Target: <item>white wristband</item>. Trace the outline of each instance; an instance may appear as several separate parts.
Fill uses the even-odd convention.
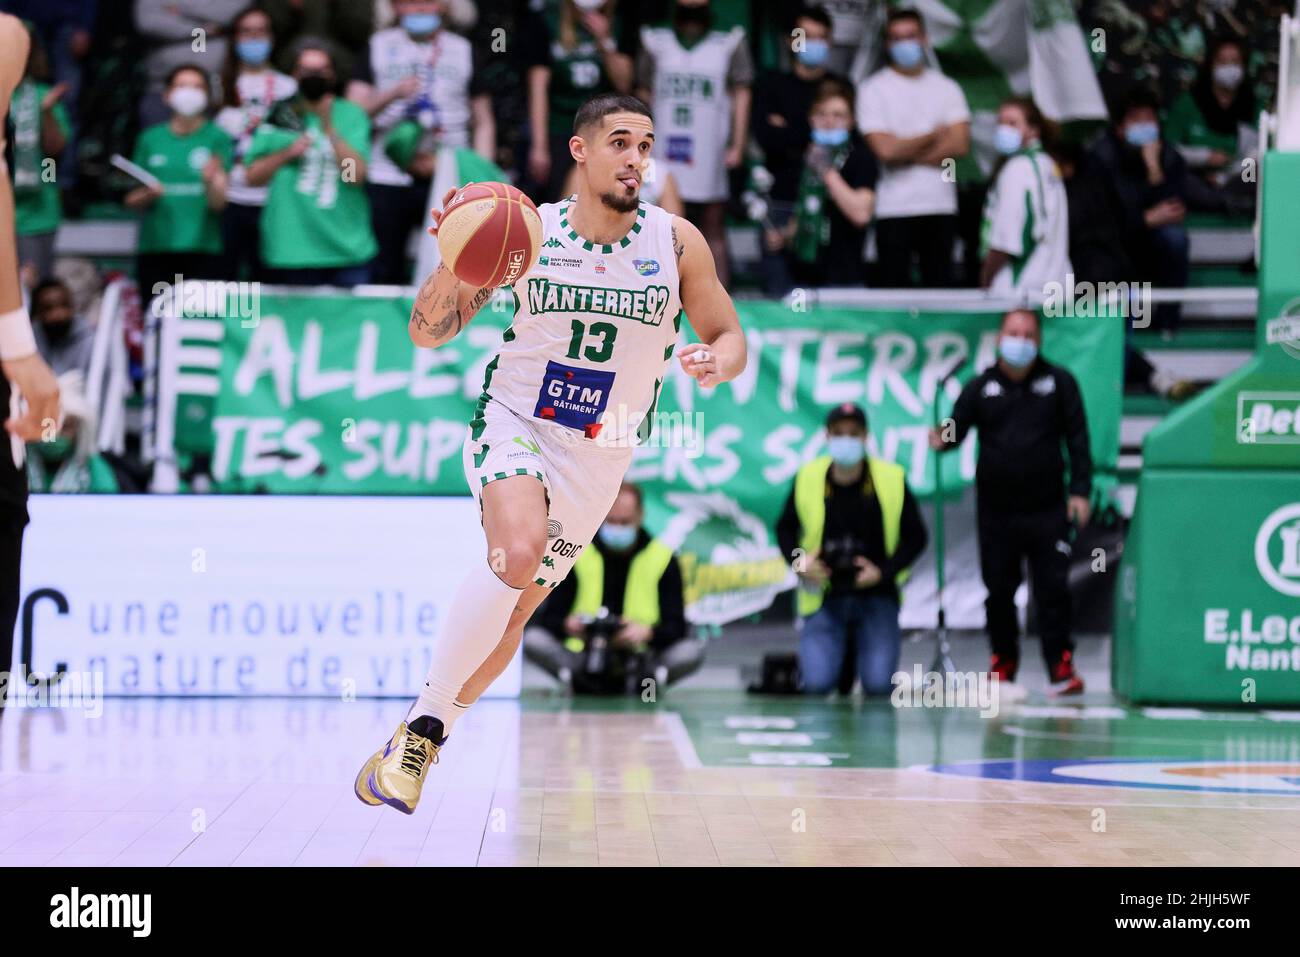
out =
[[[20,308],[0,316],[0,359],[7,360],[23,358],[37,352],[36,343],[26,308]]]

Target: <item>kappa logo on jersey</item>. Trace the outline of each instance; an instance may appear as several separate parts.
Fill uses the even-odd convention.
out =
[[[594,272],[597,274],[605,274],[607,270],[606,261],[602,258],[597,258],[594,265]]]
[[[638,291],[613,289],[601,286],[581,286],[555,282],[545,277],[529,278],[527,288],[529,309],[535,315],[559,312],[582,312],[624,318],[657,327],[662,323],[670,297],[668,286],[650,286]]]
[[[549,360],[534,413],[536,417],[571,428],[583,430],[588,437],[593,437],[591,426],[597,426],[606,406],[615,377],[613,372],[569,366]]]
[[[549,237],[543,244],[543,248],[562,248],[564,243],[557,237]]]
[[[660,270],[660,265],[657,260],[651,259],[634,259],[633,264],[639,275],[646,276],[657,275]]]

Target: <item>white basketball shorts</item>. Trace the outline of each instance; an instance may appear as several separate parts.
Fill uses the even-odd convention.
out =
[[[470,423],[462,454],[466,479],[482,510],[482,492],[490,483],[514,476],[530,476],[544,484],[548,502],[546,551],[533,579],[536,584],[552,588],[565,578],[584,548],[590,544],[612,505],[633,457],[631,447],[598,446],[573,432],[571,437],[560,432],[564,427],[531,421],[491,399],[482,411],[483,423]]]

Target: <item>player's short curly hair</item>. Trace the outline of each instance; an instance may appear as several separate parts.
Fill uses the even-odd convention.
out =
[[[626,94],[605,93],[596,96],[584,103],[575,114],[573,128],[574,134],[580,135],[582,130],[598,122],[610,114],[621,112],[631,112],[654,118],[649,106],[637,97]]]

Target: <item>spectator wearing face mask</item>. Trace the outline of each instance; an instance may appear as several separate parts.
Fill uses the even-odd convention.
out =
[[[981,265],[980,286],[996,294],[1013,294],[1027,291],[1043,297],[1047,283],[1065,283],[1070,272],[1068,197],[1057,164],[1044,146],[1044,136],[1051,128],[1031,99],[1013,98],[1000,105],[994,142],[999,158],[985,204],[981,230]]]
[[[220,274],[219,256],[222,250],[220,215],[227,202],[228,172],[232,163],[232,140],[207,118],[209,79],[202,67],[180,66],[166,80],[166,102],[172,114],[169,120],[144,130],[137,141],[132,160],[158,179],[161,185],[139,186],[127,193],[123,201],[129,208],[143,212],[137,244],[137,282],[145,302],[176,281],[178,275],[186,279],[212,278]]]
[[[715,15],[708,0],[674,0],[670,27],[642,27],[641,51],[636,70],[637,95],[653,107],[656,123],[656,169],[672,173],[686,208],[686,217],[698,226],[710,245],[722,285],[729,284],[729,263],[726,245],[725,218],[729,171],[739,168],[743,161],[748,133],[754,69],[744,28],[737,26],[727,31],[714,29]]]
[[[1171,106],[1165,125],[1165,137],[1181,154],[1191,174],[1187,178],[1188,202],[1192,209],[1245,216],[1253,214],[1254,185],[1243,181],[1241,162],[1251,151],[1257,137],[1258,115],[1246,72],[1246,49],[1238,39],[1222,37],[1210,47],[1193,88],[1181,94]]]
[[[526,28],[522,58],[526,68],[530,146],[526,163],[531,195],[537,202],[552,202],[565,195],[564,186],[574,163],[568,147],[575,113],[588,100],[599,93],[631,91],[633,76],[633,51],[621,51],[615,38],[623,35],[621,20],[615,0],[564,0],[531,17]]]
[[[972,428],[979,430],[979,446],[975,480],[978,541],[982,576],[987,591],[986,624],[992,647],[991,671],[1002,681],[1015,681],[1019,663],[1019,629],[1014,597],[1022,581],[1022,563],[1027,562],[1052,694],[1081,694],[1084,686],[1073,665],[1072,610],[1068,579],[1073,524],[1077,529],[1087,524],[1090,512],[1092,466],[1085,410],[1077,380],[1067,370],[1040,358],[1041,328],[1037,312],[1015,309],[1004,316],[999,333],[997,362],[963,387],[947,424],[930,432],[930,446],[940,453],[960,446]]]
[[[624,483],[594,542],[581,554],[571,574],[555,588],[539,610],[536,624],[524,637],[525,657],[567,685],[579,668],[588,625],[602,608],[621,622],[612,643],[617,652],[647,655],[646,672],[662,684],[676,683],[703,665],[704,643],[688,636],[684,608],[683,582],[679,564],[668,547],[645,530],[642,491],[633,483]]]
[[[926,65],[927,36],[921,15],[911,10],[890,10],[886,21],[885,38],[890,64],[862,82],[857,95],[857,125],[882,166],[876,206],[877,285],[899,289],[912,286],[913,260],[919,268],[922,287],[951,286],[957,223],[958,199],[954,177],[945,174],[944,165],[968,154],[970,146],[970,112],[959,85]]]
[[[322,41],[301,40],[294,62],[293,74],[298,92],[292,99],[277,104],[256,134],[245,156],[248,183],[255,186],[270,185],[260,225],[264,265],[274,270],[271,280],[286,284],[352,286],[369,282],[370,262],[378,249],[371,228],[369,203],[365,188],[370,155],[370,122],[363,108],[336,95],[337,79],[332,52]]]
[[[363,108],[372,121],[371,165],[367,187],[378,251],[370,280],[384,285],[409,282],[406,251],[411,232],[427,220],[429,189],[439,147],[472,147],[484,159],[495,160],[495,119],[475,51],[467,39],[446,29],[444,0],[395,0],[396,25],[375,33],[356,65],[346,91],[348,99]],[[393,138],[412,141],[414,149],[389,149]]]
[[[227,204],[222,221],[224,252],[223,277],[231,279],[261,280],[262,276],[260,221],[267,194],[267,187],[249,185],[244,158],[256,133],[275,103],[296,94],[296,83],[291,77],[270,67],[270,58],[274,43],[270,17],[257,7],[249,7],[239,14],[230,25],[231,40],[222,74],[223,105],[215,117],[216,124],[231,137],[234,144],[234,162],[231,170]]]
[[[828,453],[800,467],[776,528],[779,546],[792,560],[800,581],[795,594],[799,633],[799,665],[805,692],[824,695],[836,687],[847,660],[851,659],[866,695],[889,694],[900,654],[899,591],[910,567],[925,549],[929,535],[901,465],[868,454],[866,414],[859,406],[847,402],[831,410],[826,423]]]
[[[197,66],[210,76],[217,74],[227,54],[227,25],[249,0],[136,0],[132,5],[136,28],[146,48],[143,64],[147,89],[139,104],[139,117],[142,127],[165,121],[168,115],[167,92],[173,72],[180,66]]]
[[[864,247],[867,225],[871,221],[879,172],[874,156],[853,130],[852,88],[837,80],[826,80],[819,89],[809,112],[810,141],[807,145],[792,218],[784,231],[764,237],[769,249],[785,247],[794,281],[801,286],[861,286],[864,278]]]
[[[1124,234],[1135,273],[1128,281],[1149,281],[1162,288],[1181,288],[1187,285],[1189,269],[1189,241],[1185,221],[1187,209],[1187,166],[1179,152],[1162,138],[1156,97],[1142,87],[1129,92],[1117,114],[1117,122],[1092,148],[1092,158],[1099,166],[1109,187],[1114,190],[1124,215]],[[1168,335],[1178,326],[1179,306],[1173,303],[1161,303],[1154,308],[1154,325]]]
[[[803,8],[794,22],[795,38],[792,42],[793,65],[789,71],[769,71],[760,75],[755,84],[752,133],[763,154],[763,165],[772,175],[765,229],[782,234],[794,216],[796,198],[812,133],[809,117],[817,91],[827,79],[841,79],[826,69],[830,58],[832,24],[830,14],[822,6]],[[794,283],[785,258],[773,240],[765,243],[763,262],[764,290],[770,295],[784,295]]]
[[[71,291],[62,280],[50,278],[40,281],[31,293],[31,318],[38,351],[58,377],[69,371],[86,374],[90,365],[94,339],[94,331],[75,311]]]
[[[257,6],[266,11],[272,22],[272,30],[277,42],[273,55],[276,65],[285,72],[292,73],[294,55],[303,40],[327,43],[334,57],[335,67],[340,76],[351,76],[354,63],[368,44],[376,28],[376,18],[389,12],[388,3],[350,0],[258,0]],[[472,3],[472,0],[455,0],[457,4]]]

